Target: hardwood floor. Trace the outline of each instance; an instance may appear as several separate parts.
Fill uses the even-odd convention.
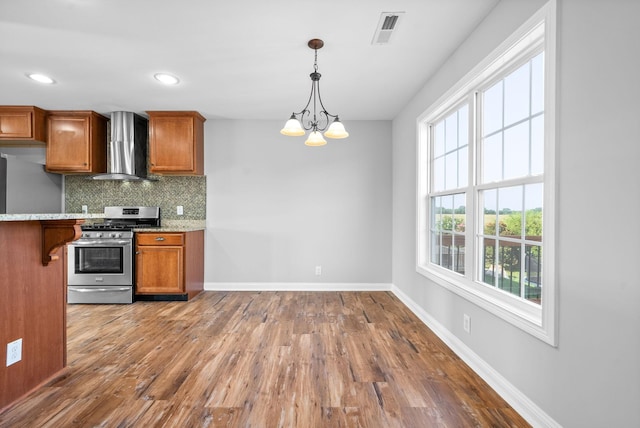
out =
[[[455,355],[390,292],[204,292],[190,302],[137,302],[132,305],[73,305],[68,307],[68,368],[56,378],[0,415],[0,427],[205,427],[523,427],[530,426]]]

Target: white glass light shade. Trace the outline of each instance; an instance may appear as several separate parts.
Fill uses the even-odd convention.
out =
[[[305,141],[305,145],[310,146],[322,146],[327,144],[326,140],[324,140],[321,133],[317,131],[312,131],[309,135],[308,139]]]
[[[350,135],[346,131],[343,124],[338,120],[340,119],[335,119],[324,134],[327,138],[340,139],[348,137]]]
[[[292,115],[290,119],[286,123],[283,129],[281,129],[280,133],[287,136],[301,136],[305,134],[305,132],[300,123],[296,118]]]

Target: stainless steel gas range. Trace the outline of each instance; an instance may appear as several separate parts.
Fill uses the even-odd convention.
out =
[[[73,304],[125,304],[133,302],[135,274],[134,259],[134,229],[139,228],[160,227],[160,207],[105,207],[105,222],[82,226],[82,237],[68,245],[68,261],[67,302]]]

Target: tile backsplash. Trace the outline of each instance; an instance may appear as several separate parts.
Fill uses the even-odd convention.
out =
[[[126,181],[95,181],[87,179],[86,176],[66,176],[65,178],[65,212],[70,213],[81,213],[83,205],[87,205],[89,213],[102,213],[105,206],[159,206],[161,210],[161,219],[166,220],[206,220],[206,176],[157,176],[155,181],[130,182]],[[176,207],[180,205],[184,207],[184,215],[178,217]]]

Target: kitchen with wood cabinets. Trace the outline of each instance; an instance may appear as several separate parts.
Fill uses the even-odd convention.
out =
[[[101,222],[104,206],[116,203],[122,205],[145,197],[147,204],[163,205],[163,227],[134,232],[137,238],[135,261],[138,265],[136,278],[139,300],[174,300],[188,302],[204,289],[204,252],[206,184],[203,165],[204,119],[198,112],[155,112],[150,114],[149,145],[153,140],[151,180],[130,181],[95,181],[86,178],[107,171],[108,118],[94,111],[72,110],[46,110],[32,106],[0,106],[0,146],[27,147],[37,145],[45,150],[47,172],[65,175],[65,214],[37,214],[18,219],[13,215],[0,213],[0,241],[12,244],[0,246],[0,284],[3,296],[12,297],[0,301],[2,314],[14,314],[4,320],[0,335],[1,344],[22,340],[22,360],[7,367],[0,367],[0,410],[59,374],[66,365],[67,243],[81,237],[80,223]],[[184,215],[176,215],[176,204],[185,209]],[[58,235],[53,232],[63,227],[66,234]],[[86,204],[89,208],[87,214],[81,214]],[[6,358],[6,350],[2,349],[0,358]]]

